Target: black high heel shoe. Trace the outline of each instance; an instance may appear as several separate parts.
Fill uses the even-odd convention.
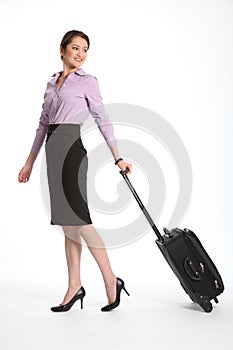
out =
[[[81,309],[83,309],[83,299],[86,293],[84,288],[82,287],[81,287],[69,302],[65,304],[61,304],[58,306],[51,307],[51,311],[58,312],[62,312],[70,310],[70,309],[76,301],[80,299],[81,301]]]
[[[116,291],[116,298],[114,302],[105,306],[101,308],[101,311],[105,311],[104,312],[113,310],[115,308],[120,304],[120,296],[122,289],[125,291],[128,296],[130,296],[130,295],[126,289],[125,290],[125,285],[123,280],[119,278],[117,278]]]

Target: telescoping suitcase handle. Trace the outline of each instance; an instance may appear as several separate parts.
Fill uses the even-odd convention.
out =
[[[131,191],[139,205],[143,213],[147,219],[149,223],[154,231],[157,237],[160,242],[163,242],[164,240],[158,229],[155,224],[147,210],[143,204],[137,193],[134,188],[127,175],[128,171],[129,173],[129,168],[124,169],[126,170],[120,171],[120,173],[123,177]]]

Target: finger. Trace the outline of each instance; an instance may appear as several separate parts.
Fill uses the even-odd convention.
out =
[[[127,165],[124,170],[127,170],[127,174],[130,174],[131,172],[131,171],[128,165]]]
[[[129,169],[129,174],[133,173],[132,172],[132,165],[131,164],[127,164],[127,168]]]
[[[28,178],[25,178],[21,176],[18,180],[21,184],[23,182],[24,183],[28,181]]]

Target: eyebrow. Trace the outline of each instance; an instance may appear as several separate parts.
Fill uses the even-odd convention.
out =
[[[76,44],[72,44],[72,46],[76,46],[80,47],[80,45]],[[88,49],[88,47],[86,46],[82,47]]]

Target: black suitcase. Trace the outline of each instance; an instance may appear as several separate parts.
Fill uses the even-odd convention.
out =
[[[148,212],[144,206],[129,179],[127,175],[128,169],[119,172],[122,175],[134,196],[147,219],[155,233],[157,237],[156,243],[170,266],[178,278],[182,286],[193,302],[198,303],[205,312],[211,312],[213,307],[211,302],[212,298],[217,304],[218,302],[217,296],[223,292],[224,288],[222,279],[216,267],[203,247],[196,235],[191,230],[175,228],[171,230],[164,228],[164,233],[162,236]]]

